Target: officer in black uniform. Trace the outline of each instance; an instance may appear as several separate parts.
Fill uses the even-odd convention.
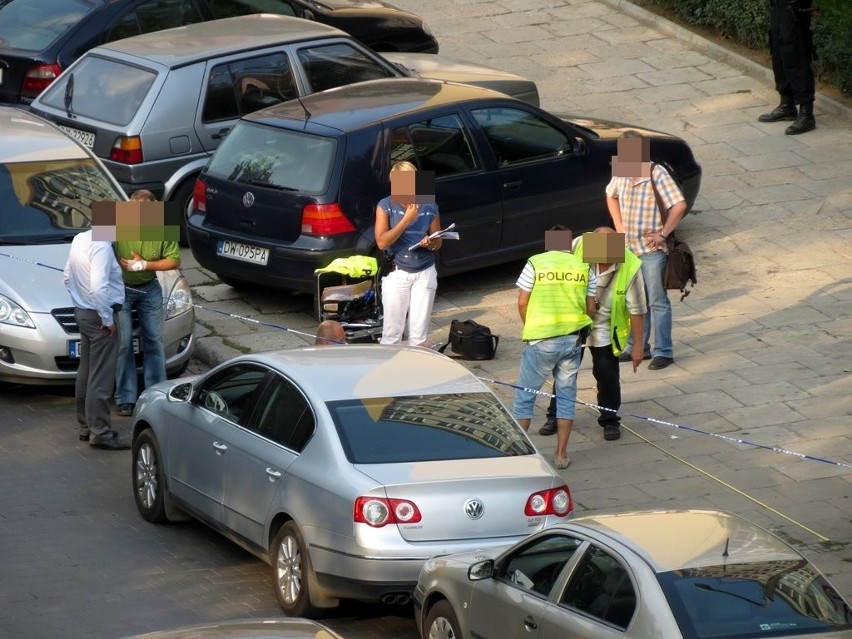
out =
[[[815,126],[813,107],[815,96],[815,83],[812,69],[813,47],[810,24],[812,14],[818,9],[808,0],[770,0],[770,48],[776,88],[781,97],[779,105],[772,111],[759,116],[759,122],[794,121],[786,130],[786,134],[793,135],[813,130]]]

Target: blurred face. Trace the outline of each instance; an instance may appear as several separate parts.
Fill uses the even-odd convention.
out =
[[[390,173],[392,199],[402,205],[431,203],[435,203],[435,173],[431,171],[414,171],[398,170]]]
[[[642,137],[631,137],[627,138],[618,138],[617,143],[617,155],[612,157],[612,177],[650,177],[651,173],[650,154],[650,139]]]

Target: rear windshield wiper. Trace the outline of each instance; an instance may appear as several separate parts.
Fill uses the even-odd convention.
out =
[[[64,105],[66,110],[66,114],[69,119],[73,117],[72,114],[72,105],[74,85],[74,74],[70,73],[68,78],[65,91],[64,98]]]
[[[274,184],[267,182],[259,180],[249,180],[247,183],[251,185],[283,191],[292,192],[298,192],[299,189],[292,187],[281,185]]]

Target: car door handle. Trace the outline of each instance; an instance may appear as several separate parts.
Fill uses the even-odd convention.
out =
[[[271,468],[266,468],[266,472],[269,477],[270,481],[273,482],[281,478],[282,473]]]
[[[221,139],[227,136],[231,129],[226,127],[219,130],[218,132],[211,134],[211,138],[214,139]]]
[[[516,190],[520,188],[522,184],[522,180],[515,180],[517,181],[512,181],[504,183],[502,187],[507,190]]]
[[[536,630],[537,628],[537,623],[535,622],[533,617],[529,616],[527,616],[524,620],[524,624],[527,629],[532,630]]]
[[[213,447],[217,450],[217,454],[221,454],[227,451],[228,449],[227,445],[221,443],[217,441],[213,441]]]

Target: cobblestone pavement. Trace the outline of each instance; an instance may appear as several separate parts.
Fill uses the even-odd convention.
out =
[[[778,100],[766,72],[621,0],[393,0],[423,16],[441,40],[441,53],[522,73],[539,83],[544,108],[633,122],[677,134],[689,141],[704,169],[703,193],[681,228],[698,258],[700,284],[684,302],[675,301],[675,365],[661,371],[624,372],[624,411],[688,425],[706,431],[852,464],[852,318],[852,251],[848,249],[852,232],[852,114],[824,97],[817,100],[817,130],[801,136],[784,136],[785,123],[759,124],[756,117]],[[185,623],[277,613],[266,568],[201,526],[153,527],[136,517],[129,487],[129,454],[93,453],[71,441],[69,398],[56,391],[0,390],[0,635],[14,637],[107,637]],[[849,469],[628,418],[622,440],[604,443],[592,413],[580,411],[571,441],[572,466],[564,472],[581,513],[613,509],[678,507],[721,508],[737,512],[783,535],[828,574],[847,598],[852,598],[852,473]],[[520,264],[440,280],[431,337],[443,340],[452,318],[474,318],[502,336],[497,360],[469,365],[483,377],[514,382],[521,348],[514,285]],[[187,251],[184,266],[200,305],[307,332],[315,330],[311,300],[305,296],[234,290],[196,266]],[[199,309],[199,357],[212,364],[244,351],[305,345],[306,338]],[[347,637],[414,636],[410,619],[379,612],[358,620],[345,609],[335,621]],[[594,401],[593,380],[586,367],[580,377],[580,399]],[[551,454],[554,439],[533,435],[537,447]],[[512,391],[499,385],[496,390],[508,401]]]

